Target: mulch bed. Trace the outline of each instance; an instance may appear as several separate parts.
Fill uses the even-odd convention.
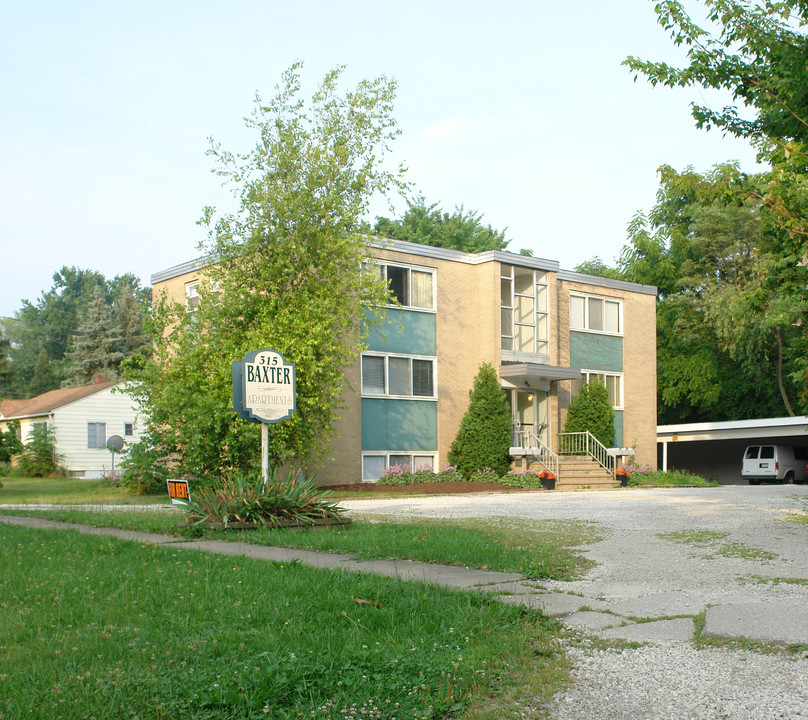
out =
[[[351,492],[392,494],[399,493],[432,495],[433,494],[489,493],[528,492],[533,491],[504,485],[483,482],[465,481],[453,482],[420,483],[403,485],[382,485],[367,483],[360,483],[348,485],[330,486],[322,489],[338,492]],[[540,488],[537,492],[543,492]]]

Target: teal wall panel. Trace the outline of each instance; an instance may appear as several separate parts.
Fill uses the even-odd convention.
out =
[[[619,372],[623,372],[623,338],[614,336],[572,331],[570,335],[570,367],[593,370]]]
[[[623,411],[615,411],[614,425],[615,429],[614,447],[625,447],[623,427]]]
[[[375,398],[363,398],[361,402],[362,414],[362,451],[387,451],[391,450],[437,452],[437,403],[418,400]]]
[[[396,308],[389,308],[384,322],[381,328],[371,330],[368,338],[369,350],[374,351],[401,354],[433,356],[437,354],[436,341],[436,314],[432,313],[404,310]]]

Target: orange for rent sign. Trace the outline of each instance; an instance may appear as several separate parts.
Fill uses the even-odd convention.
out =
[[[187,505],[190,500],[188,482],[184,480],[167,479],[168,493],[172,501],[172,504],[179,505]]]

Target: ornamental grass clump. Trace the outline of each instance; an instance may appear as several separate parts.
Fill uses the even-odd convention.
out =
[[[341,521],[344,509],[328,498],[328,493],[315,487],[312,479],[298,478],[296,470],[290,470],[285,479],[278,478],[277,470],[270,473],[266,487],[260,477],[241,476],[224,482],[216,488],[202,488],[193,493],[186,516],[189,524],[217,523],[227,527],[235,523],[257,523],[273,527],[289,523],[310,524],[317,522]]]

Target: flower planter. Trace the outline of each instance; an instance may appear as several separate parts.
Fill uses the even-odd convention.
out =
[[[621,487],[627,487],[628,485],[629,477],[631,476],[627,475],[623,474],[624,475],[617,475],[617,480],[619,480]]]
[[[554,490],[556,482],[556,477],[540,477],[543,489],[548,490]]]

